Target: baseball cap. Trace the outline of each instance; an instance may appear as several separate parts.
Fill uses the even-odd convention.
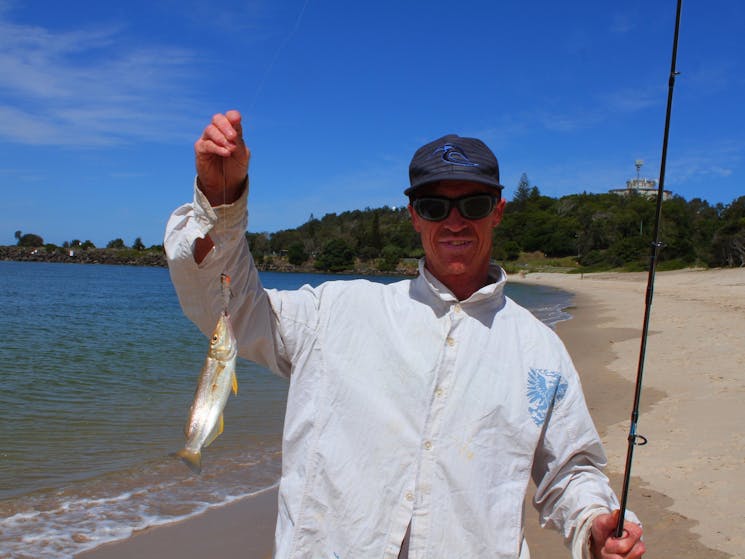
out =
[[[481,183],[500,190],[504,188],[499,181],[499,167],[497,159],[491,150],[479,139],[462,137],[454,134],[449,134],[420,147],[414,154],[409,167],[410,186],[403,193],[408,196],[416,189],[426,184],[443,180],[460,180]]]

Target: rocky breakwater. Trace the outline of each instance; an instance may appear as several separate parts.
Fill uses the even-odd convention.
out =
[[[12,246],[0,246],[0,260],[66,263],[101,264],[145,266],[155,266],[162,267],[166,266],[165,253],[160,249],[151,249],[139,251],[132,249],[112,249],[108,248],[102,249],[95,248],[85,249],[56,247],[52,248],[42,247],[36,248]]]

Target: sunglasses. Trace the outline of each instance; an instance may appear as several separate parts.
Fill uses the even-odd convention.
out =
[[[425,197],[417,198],[411,203],[419,216],[428,221],[442,221],[448,217],[453,206],[457,207],[462,217],[471,220],[477,220],[487,217],[493,210],[499,197],[486,193],[469,195],[454,199],[443,197]]]

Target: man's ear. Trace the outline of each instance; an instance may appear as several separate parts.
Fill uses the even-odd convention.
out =
[[[492,214],[492,225],[495,229],[501,222],[506,202],[504,198],[500,198],[500,199],[495,208]]]
[[[419,233],[421,232],[420,223],[420,219],[413,207],[411,203],[408,206],[408,211],[410,215],[412,222],[413,227],[416,232]]]

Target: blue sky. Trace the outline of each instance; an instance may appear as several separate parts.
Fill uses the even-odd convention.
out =
[[[630,0],[622,2],[528,0],[343,2],[336,0],[227,0],[217,3],[187,0],[129,0],[125,2],[0,0],[0,188],[3,195],[0,244],[14,244],[14,231],[39,234],[49,243],[88,239],[101,247],[114,238],[160,245],[168,214],[192,197],[193,144],[213,113],[237,107],[244,114],[245,134],[252,151],[249,231],[273,231],[302,225],[310,216],[370,207],[403,205],[409,159],[418,146],[447,133],[481,137],[498,155],[509,200],[523,172],[545,194],[554,197],[576,192],[602,192],[622,186],[635,174],[634,160],[644,159],[643,176],[658,178],[675,10],[675,0]],[[684,1],[666,180],[667,188],[689,200],[696,197],[726,205],[745,192],[745,121],[743,108],[745,4],[739,0]]]

